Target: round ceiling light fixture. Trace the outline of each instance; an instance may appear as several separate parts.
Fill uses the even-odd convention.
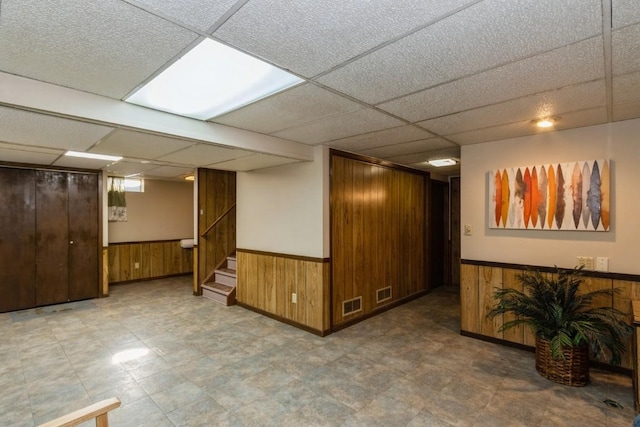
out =
[[[536,125],[537,127],[542,128],[549,128],[554,126],[555,124],[559,119],[558,117],[547,117],[540,119],[532,120],[532,123]]]

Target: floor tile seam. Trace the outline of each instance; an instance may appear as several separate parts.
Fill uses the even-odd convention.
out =
[[[544,423],[545,419],[547,419],[547,417],[551,418],[556,416],[557,415],[549,411],[554,407],[547,406],[544,410],[544,412],[541,419],[541,423],[540,424]],[[606,420],[606,418],[604,422],[598,422],[597,426],[596,424],[590,424],[589,427],[607,427]],[[592,422],[597,422],[596,420],[591,419]],[[590,418],[587,415],[586,418]]]
[[[176,423],[170,418],[168,417],[172,414],[177,413],[177,411],[183,410],[186,406],[195,406],[201,403],[202,402],[214,400],[212,398],[205,393],[205,394],[206,395],[201,398],[194,401],[188,403],[188,404],[178,408],[173,409],[173,410],[166,413],[165,414],[170,420],[174,425]],[[213,402],[218,406],[220,406],[217,402]],[[226,409],[224,412],[226,413]]]
[[[504,396],[497,392],[488,400],[486,410],[495,402],[499,402],[498,405],[506,402],[517,403],[518,408],[526,407],[534,411],[543,408],[548,408],[549,398],[544,402],[532,402],[525,399],[509,399],[508,396]]]
[[[536,405],[544,404],[545,406],[551,401],[552,397],[549,391],[542,391],[543,398],[541,399],[537,396],[525,396],[518,394],[515,398],[513,393],[511,393],[507,390],[501,389],[497,389],[496,394],[500,396],[501,400],[511,400],[516,401],[520,404],[525,404],[523,405],[529,406],[533,405],[530,400],[535,399]]]
[[[168,411],[167,411],[162,407],[160,402],[156,399],[160,394],[165,393],[172,389],[173,389],[179,386],[175,386],[152,394],[148,394],[149,398],[155,403],[165,416],[166,416],[170,413],[184,406],[187,406],[193,403],[191,401],[181,406],[179,406]],[[156,398],[153,397],[156,396]]]

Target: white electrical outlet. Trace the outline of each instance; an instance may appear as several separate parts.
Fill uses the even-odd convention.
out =
[[[291,296],[291,302],[295,304],[297,303],[297,295],[296,293],[292,293]]]
[[[134,268],[137,269],[139,269],[139,262],[135,262],[134,264]]]
[[[609,271],[609,262],[608,258],[604,257],[597,257],[596,262],[596,271],[607,272]]]

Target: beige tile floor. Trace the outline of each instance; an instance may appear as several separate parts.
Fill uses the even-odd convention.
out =
[[[238,307],[223,307],[205,299],[192,296],[189,277],[178,278],[114,286],[109,298],[22,312],[0,314],[0,426],[33,426],[108,397],[120,397],[123,405],[110,414],[111,426],[526,426],[631,426],[634,415],[631,379],[605,372],[592,372],[592,384],[583,388],[560,387],[536,375],[532,353],[459,336],[459,295],[445,288],[323,339]],[[603,402],[606,398],[619,402],[624,409],[611,408]]]

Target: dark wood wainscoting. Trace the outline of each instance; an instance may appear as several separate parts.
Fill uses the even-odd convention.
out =
[[[238,275],[237,296],[238,303],[244,307],[254,309],[262,313],[320,335],[328,334],[329,327],[329,260],[238,249],[237,254]],[[296,301],[292,301],[292,294],[296,294]]]
[[[111,243],[108,248],[108,271],[109,283],[115,283],[158,278],[189,273],[193,272],[193,249],[182,249],[179,240],[167,240],[165,241],[139,242]]]
[[[511,320],[510,316],[487,319],[486,315],[491,309],[495,303],[493,295],[496,288],[513,288],[522,290],[522,285],[516,278],[526,270],[537,270],[544,274],[552,275],[556,268],[545,266],[534,266],[470,260],[462,260],[461,271],[461,330],[463,334],[532,348],[535,346],[535,337],[527,327],[516,327],[503,332],[498,331],[505,320]],[[583,271],[583,282],[581,286],[581,290],[588,291],[600,289],[620,289],[611,300],[604,302],[628,314],[630,324],[632,310],[631,301],[640,299],[640,276],[587,271]],[[627,351],[623,356],[621,368],[633,369],[633,350],[632,337],[628,337],[626,345]]]
[[[337,152],[331,152],[331,203],[332,325],[337,326],[366,315],[394,302],[430,289],[427,275],[427,224],[428,174],[373,163]],[[347,308],[355,308],[351,314],[343,314],[343,306],[346,302]]]

